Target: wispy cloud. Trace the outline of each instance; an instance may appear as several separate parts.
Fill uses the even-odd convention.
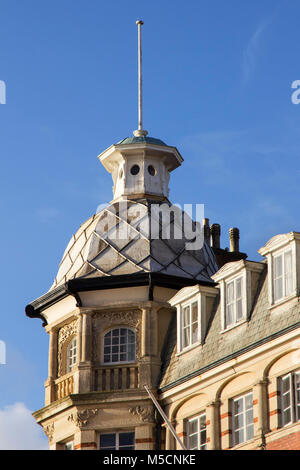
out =
[[[262,44],[263,38],[266,31],[273,22],[275,18],[278,14],[283,5],[284,4],[279,3],[270,16],[261,21],[256,28],[250,38],[243,52],[242,65],[243,83],[245,84],[253,77],[255,72],[260,51]]]
[[[48,450],[48,444],[46,438],[43,436],[41,428],[37,425],[31,414],[31,411],[22,403],[15,403],[15,404],[7,406],[0,410],[0,450]]]
[[[254,74],[256,68],[257,58],[259,51],[261,40],[264,32],[269,25],[273,16],[268,19],[261,22],[256,29],[252,35],[247,45],[244,50],[243,55],[242,65],[243,81],[245,83],[251,79]]]

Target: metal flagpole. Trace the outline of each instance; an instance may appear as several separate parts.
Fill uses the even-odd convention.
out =
[[[143,385],[157,409],[160,414],[171,432],[178,443],[183,450],[186,450],[186,448],[177,434],[174,428],[169,420],[161,407],[151,391],[147,385]]]
[[[147,130],[143,130],[143,112],[142,89],[142,51],[141,30],[141,26],[144,24],[142,20],[137,20],[136,23],[138,27],[138,130],[134,131],[134,135],[137,136],[144,136],[148,134]]]

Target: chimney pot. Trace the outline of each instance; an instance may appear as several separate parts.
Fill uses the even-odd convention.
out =
[[[212,246],[214,248],[220,248],[220,243],[221,227],[219,224],[213,223],[215,224],[212,224],[210,229]]]
[[[208,218],[204,218],[203,221],[203,229],[204,239],[206,243],[210,246],[210,233],[209,220]]]
[[[239,237],[240,239],[239,229],[235,227],[233,227],[229,229],[230,248],[230,251],[233,252],[239,252]]]

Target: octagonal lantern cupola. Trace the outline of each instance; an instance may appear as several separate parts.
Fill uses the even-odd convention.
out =
[[[168,185],[171,171],[181,165],[183,159],[178,151],[175,147],[168,146],[161,140],[142,135],[124,139],[116,144],[111,146],[98,156],[99,159],[108,172],[112,174],[113,182],[113,193],[114,201],[125,199],[145,197],[149,198],[167,199],[169,194],[169,187]]]

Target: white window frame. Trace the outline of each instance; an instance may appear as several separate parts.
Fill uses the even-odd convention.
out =
[[[248,316],[249,306],[251,299],[251,285],[250,287],[251,274],[245,270],[234,275],[225,280],[221,281],[221,288],[222,314],[222,331],[228,330],[246,321]],[[232,282],[234,285],[234,295],[232,304],[233,306],[233,322],[229,324],[227,321],[228,295],[228,287]],[[241,280],[241,297],[236,298],[236,285],[238,280]],[[237,301],[241,301],[242,309],[242,314],[241,318],[237,319]]]
[[[272,257],[271,261],[272,265],[271,281],[272,291],[272,303],[274,304],[279,303],[293,295],[295,290],[295,263],[294,250],[292,246],[289,246],[284,249],[274,253],[272,253]],[[276,272],[275,267],[276,259],[282,257],[282,272],[281,276],[276,277]],[[276,297],[276,284],[275,284],[278,279],[281,279],[282,283],[282,296],[277,298]],[[291,256],[291,272],[287,273],[286,268],[286,257],[289,253]],[[292,278],[290,279],[291,287],[289,291],[287,289],[287,274]]]
[[[295,371],[291,372],[280,377],[279,378],[280,402],[280,408],[281,412],[280,419],[280,423],[281,427],[287,426],[300,420],[300,396],[298,401],[297,398],[297,390],[299,390],[299,396],[300,394],[300,369]],[[285,379],[289,379],[289,390],[286,392],[283,391],[283,382]],[[284,413],[286,410],[290,410],[290,420],[284,423]],[[284,407],[284,396],[289,394],[290,398],[289,400],[290,402],[289,406]],[[299,382],[297,387],[297,377],[299,377]]]
[[[191,422],[196,421],[197,421],[197,432],[193,434],[197,434],[197,446],[197,450],[205,450],[207,449],[207,428],[206,413],[204,412],[192,418],[188,418],[186,422],[186,424],[187,446],[188,450],[196,450],[196,449],[190,449],[190,439],[191,435],[190,430]],[[201,429],[200,428],[200,424],[201,418],[204,418],[205,422],[205,428]],[[201,433],[205,431],[205,443],[201,444]]]
[[[110,432],[110,431],[105,432],[101,432],[99,435],[99,450],[107,450],[107,448],[101,448],[101,435],[114,434],[116,437],[116,442],[114,451],[121,450],[122,450],[122,447],[126,447],[124,446],[123,445],[120,450],[120,446],[119,441],[120,434],[129,434],[129,433],[134,435],[134,442],[133,449],[131,450],[135,450],[136,445],[135,444],[135,431],[125,430],[127,431],[114,431]]]
[[[108,365],[112,364],[113,365],[124,364],[135,363],[136,361],[136,341],[137,343],[136,333],[135,329],[125,326],[121,325],[123,326],[116,326],[112,328],[111,328],[103,333],[102,342],[102,364],[104,365]],[[112,361],[106,362],[104,361],[105,353],[105,347],[108,345],[105,345],[105,336],[110,332],[112,332],[117,329],[119,330],[124,329],[132,331],[134,334],[135,341],[134,344],[134,359],[130,360],[126,359],[127,360]],[[111,344],[111,350],[110,354],[111,358],[114,353],[112,351],[112,347],[116,345]],[[121,347],[121,345],[120,341],[117,346]],[[124,345],[128,345],[130,343],[126,342],[128,343],[124,343]],[[120,356],[120,351],[119,349],[118,355]],[[128,351],[126,353],[128,356]]]
[[[180,336],[179,334],[180,339],[179,350],[180,352],[185,351],[194,347],[201,342],[201,318],[200,303],[199,296],[192,298],[185,302],[180,305],[179,312],[179,328]],[[192,306],[197,303],[197,339],[194,341],[192,341],[192,327],[195,322],[192,322]],[[185,308],[189,308],[189,322],[187,327],[183,326]],[[184,330],[189,328],[189,343],[184,346]]]
[[[66,355],[66,373],[68,373],[72,371],[76,363],[77,363],[78,347],[77,337],[76,336],[72,338],[67,346]]]
[[[237,445],[242,444],[249,441],[253,439],[254,435],[254,416],[252,422],[250,425],[246,425],[246,414],[249,409],[252,409],[252,417],[254,412],[253,399],[253,391],[249,392],[234,398],[231,401],[232,423],[232,445],[233,447]],[[240,413],[234,414],[234,403],[239,400],[243,399],[243,411]],[[242,414],[243,416],[243,426],[242,426],[238,428],[235,427],[235,417],[241,414]],[[244,437],[244,441],[236,442],[235,436],[235,432],[242,429],[243,431]],[[247,410],[246,409],[246,398],[250,396],[252,396],[252,407]],[[250,426],[252,426],[252,437],[248,438],[246,436],[246,429]]]

